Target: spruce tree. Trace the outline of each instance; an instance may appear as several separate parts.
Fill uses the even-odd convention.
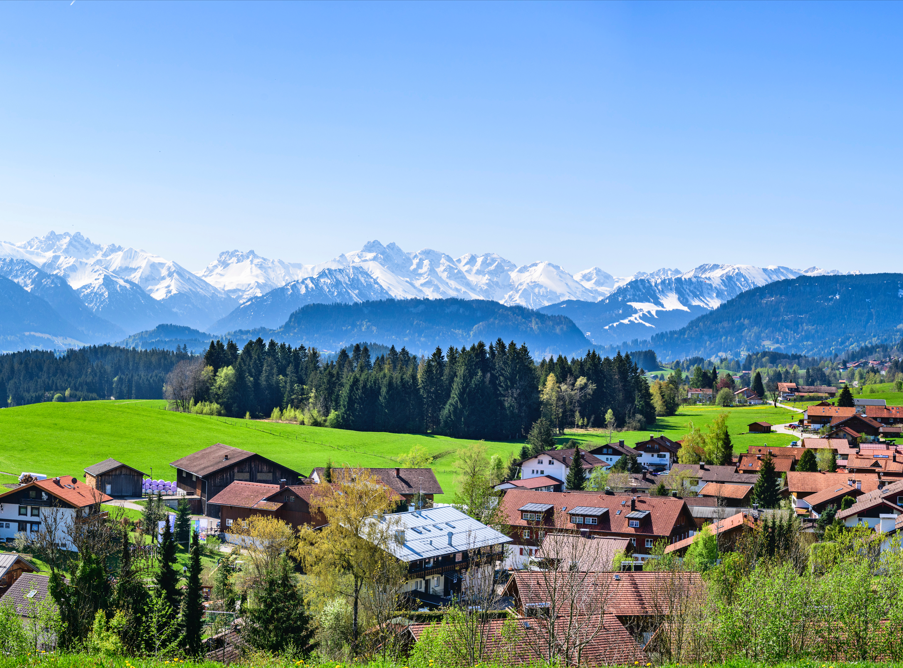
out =
[[[326,483],[333,483],[333,478],[332,474],[333,466],[331,460],[332,459],[328,459],[324,470],[324,474],[323,481]]]
[[[555,441],[551,423],[544,418],[539,418],[533,425],[527,437],[527,442],[530,447],[530,456],[532,457],[544,452],[555,448]]]
[[[158,571],[155,578],[157,587],[165,602],[174,614],[179,610],[180,596],[178,589],[179,574],[175,569],[177,564],[176,551],[176,545],[168,518],[166,518],[162,538],[158,551]]]
[[[845,385],[841,391],[837,401],[837,407],[854,407],[854,399],[851,391],[849,386]]]
[[[752,390],[757,394],[760,399],[765,399],[765,390],[764,385],[761,374],[758,370],[755,374],[751,387]]]
[[[575,446],[573,455],[566,478],[566,488],[570,490],[583,490],[587,480],[586,473],[582,465],[582,458],[579,446]]]
[[[304,655],[309,654],[315,647],[313,626],[304,606],[304,601],[294,581],[289,561],[283,556],[272,570],[266,573],[262,581],[251,593],[251,604],[246,611],[243,635],[248,644],[256,649],[269,652],[279,653],[290,647]]]
[[[177,545],[187,549],[189,545],[191,529],[190,505],[186,498],[181,498],[178,503],[175,524],[174,539]]]
[[[805,449],[796,466],[796,470],[800,472],[816,472],[818,469],[817,459],[814,451],[810,449]]]
[[[201,574],[202,570],[199,537],[198,532],[192,532],[190,559],[186,586],[182,601],[181,619],[184,636],[184,643],[186,651],[189,656],[198,656],[202,650],[202,634],[204,613],[203,598],[201,587]]]
[[[142,639],[141,630],[149,599],[148,594],[136,569],[132,557],[132,548],[129,538],[129,531],[124,529],[122,533],[122,547],[120,553],[119,568],[113,598],[113,608],[123,613],[127,622],[120,633],[120,637],[127,649],[135,653],[139,652]]]
[[[762,459],[757,479],[754,485],[752,495],[755,502],[758,503],[760,508],[769,509],[774,508],[778,505],[779,497],[777,485],[777,477],[774,464],[770,454],[766,454]]]

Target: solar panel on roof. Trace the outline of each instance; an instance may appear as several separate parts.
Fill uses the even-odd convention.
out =
[[[627,516],[628,519],[641,519],[645,517],[650,514],[649,511],[631,511]]]
[[[584,507],[574,507],[568,514],[575,515],[600,516],[609,510],[606,508]]]
[[[553,504],[530,503],[518,509],[523,512],[544,512],[553,508]]]

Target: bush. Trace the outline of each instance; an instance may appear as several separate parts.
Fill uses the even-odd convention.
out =
[[[733,405],[733,401],[734,397],[733,393],[730,389],[725,387],[721,389],[718,393],[716,397],[715,403],[720,406],[724,407],[728,407]]]
[[[64,398],[62,394],[60,393],[56,393],[53,398],[52,402],[63,402]]]

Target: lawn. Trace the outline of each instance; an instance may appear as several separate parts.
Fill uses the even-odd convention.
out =
[[[83,479],[83,468],[112,457],[157,478],[175,480],[175,472],[168,463],[215,443],[223,443],[256,452],[306,474],[330,459],[338,466],[393,467],[399,465],[398,459],[415,445],[423,445],[435,459],[433,468],[442,487],[448,492],[453,491],[455,450],[475,443],[438,436],[359,432],[166,412],[164,401],[44,403],[0,410],[0,471],[18,474],[22,471],[33,471],[51,476],[72,475]],[[520,444],[488,442],[490,454],[498,453],[506,457],[519,450]]]
[[[784,434],[748,434],[748,423],[764,421],[774,424],[781,424],[798,419],[799,414],[788,410],[767,405],[749,407],[736,407],[728,409],[709,406],[683,406],[675,416],[659,418],[653,427],[640,432],[617,432],[611,435],[613,441],[623,440],[630,445],[648,438],[650,434],[658,435],[663,434],[673,440],[678,440],[686,434],[690,422],[703,429],[724,412],[728,413],[728,427],[733,445],[734,452],[746,452],[750,446],[759,445],[785,446],[797,438]],[[563,437],[559,437],[559,442],[564,443],[572,439],[580,442],[605,443],[608,439],[608,431],[568,431]]]
[[[438,436],[359,432],[166,412],[164,401],[123,401],[117,402],[46,403],[0,410],[0,471],[10,472],[33,471],[51,476],[72,475],[83,479],[83,468],[112,457],[158,478],[174,480],[174,472],[169,463],[217,442],[254,451],[306,474],[330,459],[336,464],[372,467],[394,467],[414,445],[423,445],[434,458],[433,469],[446,494],[442,500],[449,501],[454,490],[454,452],[475,442]],[[727,408],[735,452],[746,451],[750,445],[786,445],[794,438],[782,434],[747,435],[747,423],[764,420],[776,424],[796,419],[797,413],[768,406]],[[620,432],[612,437],[632,444],[660,432],[675,440],[685,435],[689,421],[703,428],[727,409],[711,407],[683,407],[676,416],[659,419],[653,428],[639,432]],[[607,431],[567,433],[557,441],[605,442]],[[507,457],[520,451],[521,443],[487,442],[490,453]]]

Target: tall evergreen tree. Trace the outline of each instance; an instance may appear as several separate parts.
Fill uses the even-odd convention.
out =
[[[582,464],[582,458],[579,446],[575,446],[573,455],[566,478],[566,488],[570,490],[583,490],[587,480],[587,476]]]
[[[544,418],[539,418],[533,425],[527,438],[527,442],[529,446],[529,456],[532,457],[542,452],[555,448],[555,440],[551,424]]]
[[[760,372],[756,370],[751,386],[752,391],[756,393],[760,399],[765,399],[765,389],[762,377]]]
[[[251,603],[246,613],[243,634],[249,645],[259,650],[277,653],[291,647],[305,655],[309,654],[315,647],[313,626],[307,614],[303,599],[295,583],[291,569],[287,559],[283,556],[274,568],[265,574],[263,580],[251,594]]]
[[[141,650],[142,635],[141,631],[149,600],[149,596],[140,576],[135,567],[132,557],[132,547],[129,537],[129,531],[124,529],[122,533],[122,547],[120,553],[119,566],[113,598],[113,608],[126,616],[126,622],[120,636],[126,648],[132,652],[137,653]]]
[[[201,577],[202,570],[199,537],[197,532],[192,531],[191,547],[186,586],[182,599],[181,620],[184,636],[184,643],[186,651],[189,656],[199,656],[202,650],[202,636],[204,612]]]
[[[178,589],[179,574],[176,570],[177,559],[176,554],[176,545],[173,534],[170,528],[170,523],[166,517],[161,543],[157,552],[158,558],[158,571],[155,578],[157,587],[166,603],[175,614],[179,610],[180,596]]]
[[[796,466],[796,470],[800,472],[815,472],[818,470],[818,466],[815,453],[812,449],[805,449]]]
[[[842,389],[839,396],[837,400],[837,406],[842,407],[854,407],[855,404],[853,396],[849,386],[845,385]]]
[[[779,499],[779,494],[777,486],[778,479],[771,454],[766,454],[762,459],[757,479],[754,485],[752,494],[754,501],[758,504],[760,508],[769,509],[774,508],[778,505]]]
[[[191,531],[190,505],[186,498],[181,498],[178,503],[175,522],[174,539],[177,545],[187,549],[189,546]]]

